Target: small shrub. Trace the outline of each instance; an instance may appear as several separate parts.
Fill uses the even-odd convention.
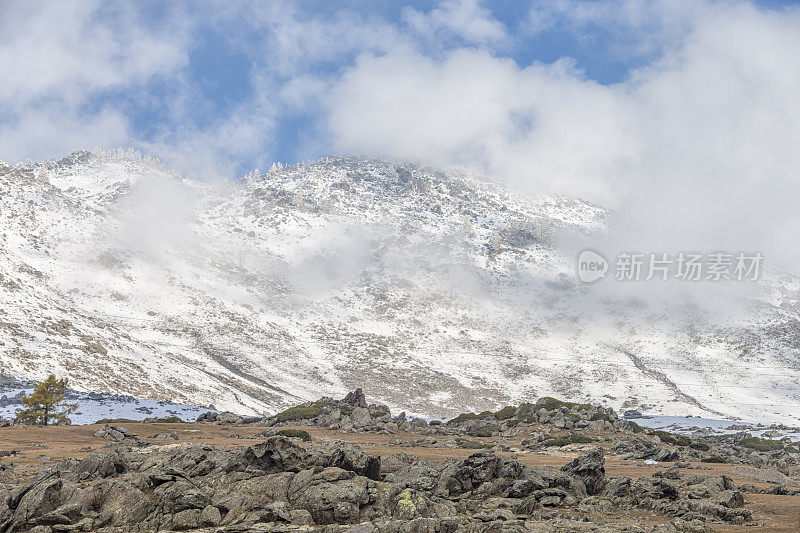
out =
[[[793,445],[789,445],[785,447],[785,451],[789,453],[800,453],[800,449],[797,447]]]
[[[372,412],[372,416],[376,418],[379,418],[387,415],[388,413],[385,411],[377,411],[373,413]]]
[[[455,440],[459,448],[466,449],[488,449],[493,447],[493,444],[485,443],[479,441],[467,439],[462,437],[457,437]]]
[[[566,405],[563,401],[550,397],[544,397],[539,399],[536,403],[536,407],[540,409],[544,409],[549,411],[559,409]]]
[[[170,416],[169,417],[153,418],[149,418],[145,419],[145,423],[183,423],[184,421],[180,418],[176,416]]]
[[[455,425],[467,421],[477,419],[479,415],[469,412],[471,413],[463,413],[447,421],[447,425]]]
[[[725,457],[717,456],[710,456],[701,459],[701,462],[706,463],[726,463],[728,462],[726,458]]]
[[[263,420],[263,419],[264,418],[255,416],[253,417],[245,417],[242,419],[242,423],[247,424],[254,424],[259,422]]]
[[[104,418],[96,421],[95,424],[101,425],[108,424],[110,425],[121,424],[138,423],[138,421],[132,419],[122,418]]]
[[[648,433],[652,435],[658,436],[661,441],[670,444],[681,446],[687,446],[691,445],[691,439],[683,435],[670,433],[662,430],[655,430]]]
[[[600,412],[596,412],[598,413],[593,413],[590,418],[591,421],[594,421],[603,420],[611,422],[613,421],[611,417],[608,414]]]
[[[710,446],[708,444],[700,442],[693,442],[690,444],[690,448],[701,451],[708,451],[710,450]]]
[[[535,410],[535,405],[531,403],[527,402],[523,402],[525,403],[520,404],[518,411],[520,414],[525,413],[530,413]]]
[[[323,408],[323,404],[316,403],[309,406],[300,406],[292,407],[275,415],[274,418],[279,422],[301,420],[314,418],[322,413]]]
[[[348,416],[352,414],[353,410],[352,406],[346,405],[341,405],[339,408],[341,415],[346,416]]]
[[[644,432],[645,430],[643,427],[632,421],[626,421],[626,427],[631,431],[637,434]]]
[[[515,427],[521,423],[533,424],[537,422],[537,416],[528,414],[526,415],[520,415],[513,419],[506,422],[509,427]]]
[[[524,414],[526,415],[521,415],[517,416],[516,420],[520,422],[528,423],[529,424],[533,424],[537,422],[538,420],[536,416],[537,415],[529,414]]]
[[[294,438],[299,438],[305,442],[310,442],[312,439],[310,435],[307,431],[303,430],[293,429],[284,429],[276,432],[277,435]]]
[[[500,426],[496,424],[488,424],[467,430],[467,435],[478,437],[490,437],[500,431]]]
[[[494,413],[490,411],[485,411],[477,414],[469,412],[470,413],[463,413],[447,421],[447,425],[453,425],[461,423],[466,421],[479,419],[494,418]]]
[[[755,437],[745,437],[740,442],[741,446],[758,451],[772,451],[780,449],[783,449],[784,445],[781,441],[766,439]]]
[[[569,409],[576,408],[580,410],[592,409],[590,404],[578,404],[578,403],[562,401],[552,397],[543,397],[536,401],[536,408],[542,408],[548,410],[554,410],[559,409],[562,407],[566,407]]]
[[[506,406],[494,413],[495,418],[498,420],[503,420],[515,417],[517,410],[514,406]]]

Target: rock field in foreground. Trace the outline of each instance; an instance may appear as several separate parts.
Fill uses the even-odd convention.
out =
[[[748,449],[743,437],[718,437],[720,442],[644,430],[603,408],[548,399],[495,413],[465,414],[446,423],[433,424],[393,417],[381,406],[369,405],[360,390],[339,401],[324,399],[268,419],[248,419],[222,414],[205,415],[193,427],[247,432],[248,446],[226,447],[188,441],[185,431],[139,437],[113,421],[94,430],[94,439],[108,443],[78,459],[68,458],[44,464],[36,475],[18,472],[4,460],[0,474],[0,532],[103,531],[285,531],[289,530],[366,531],[713,531],[717,525],[759,525],[748,498],[759,493],[794,499],[797,494],[797,456],[785,442],[780,452]],[[702,462],[709,458],[764,468],[791,481],[766,488],[739,483]],[[391,439],[394,430],[399,440],[388,443],[404,450],[450,448],[454,454],[435,461],[404,451],[379,455],[346,440],[351,437]],[[606,474],[608,456],[666,462],[637,478]],[[525,463],[528,454],[563,454],[561,467]],[[313,437],[322,433],[341,436],[343,440]]]

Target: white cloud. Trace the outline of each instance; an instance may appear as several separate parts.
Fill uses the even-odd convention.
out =
[[[100,146],[108,147],[125,146],[130,140],[126,117],[114,110],[104,110],[85,116],[78,116],[74,113],[66,112],[57,106],[48,105],[34,109],[26,109],[19,111],[17,123],[11,127],[0,127],[0,159],[6,158],[14,162],[29,158],[35,160],[42,157],[68,153],[80,148]]]
[[[134,144],[151,151],[186,175],[208,179],[234,175],[241,164],[269,166],[281,118],[286,112],[317,116],[327,129],[319,133],[313,120],[299,136],[313,152],[366,153],[443,165],[455,163],[478,167],[528,192],[556,192],[592,199],[616,208],[628,241],[653,243],[660,239],[699,247],[762,248],[789,261],[800,253],[791,240],[800,230],[793,199],[800,197],[796,172],[800,156],[794,145],[800,136],[800,74],[796,67],[800,22],[798,9],[771,12],[742,2],[628,0],[584,2],[561,0],[534,3],[527,32],[556,27],[590,43],[600,37],[624,54],[641,57],[654,54],[662,59],[635,71],[623,82],[608,86],[587,79],[571,60],[522,66],[497,54],[514,39],[479,1],[443,2],[426,12],[407,8],[397,23],[347,9],[309,13],[282,2],[239,4],[206,1],[199,10],[171,3],[172,16],[157,20],[144,18],[134,5],[90,1],[65,3],[0,3],[0,158],[13,161],[54,155],[80,148]],[[187,73],[188,56],[202,24],[211,24],[251,59],[251,95],[199,127],[191,118],[204,98]],[[161,80],[170,83],[161,130],[133,131],[128,110],[113,99],[101,100],[110,91],[124,91],[132,100],[153,98],[151,83]]]
[[[627,157],[629,146],[626,110],[612,89],[583,79],[568,61],[520,69],[512,60],[497,58],[481,50],[460,50],[449,54],[441,61],[430,59],[408,49],[382,56],[363,56],[331,94],[329,121],[340,151],[361,152],[396,158],[418,159],[439,165],[456,163],[480,167],[494,174],[510,178],[524,184],[529,190],[561,192],[608,200],[612,197],[606,187],[614,176],[599,181],[597,176],[611,161]]]
[[[240,3],[216,2],[212,17],[215,23],[231,28],[230,38],[249,54],[264,75],[285,78],[306,75],[318,67],[347,63],[349,56],[367,51],[379,53],[394,48],[402,39],[398,27],[379,18],[370,17],[353,10],[342,9],[327,13],[304,12],[292,3],[269,1]],[[243,27],[247,30],[238,34],[235,30]]]
[[[706,4],[685,38],[668,49],[663,59],[637,71],[625,82],[606,87],[587,79],[567,62],[521,68],[511,61],[477,50],[457,50],[435,60],[407,48],[380,56],[364,55],[334,89],[330,99],[329,126],[339,150],[427,161],[435,164],[456,163],[478,166],[530,192],[558,192],[593,199],[618,209],[626,243],[648,246],[697,247],[701,249],[761,249],[785,266],[800,258],[791,236],[800,230],[800,218],[788,198],[800,198],[800,153],[793,146],[800,137],[800,80],[795,51],[800,49],[800,11],[768,12],[743,3]]]
[[[0,90],[0,136],[3,141],[0,157],[9,160],[44,157],[65,150],[130,142],[127,119],[122,112],[107,105],[92,107],[93,99],[109,90],[118,89],[128,90],[156,76],[165,76],[186,62],[185,32],[181,24],[172,24],[152,32],[130,4],[113,5],[89,0],[76,2],[7,2],[0,4],[0,72],[4,72]]]
[[[403,11],[403,18],[410,28],[426,41],[439,41],[453,37],[457,37],[470,44],[484,44],[501,45],[509,39],[505,26],[493,17],[490,10],[482,6],[480,0],[447,0],[426,14],[411,7],[406,7]]]
[[[150,140],[137,141],[147,152],[156,154],[170,167],[176,169],[185,176],[210,182],[217,182],[224,178],[236,178],[238,170],[243,162],[253,162],[254,166],[260,164],[264,165],[265,161],[258,162],[273,141],[276,111],[266,103],[254,100],[240,106],[230,114],[220,118],[213,125],[202,128],[195,128],[187,126],[176,126]]]
[[[100,2],[84,1],[65,3],[40,3],[34,2],[4,3],[2,7],[2,46],[0,50],[0,68],[4,73],[4,81],[0,86],[0,100],[13,101],[17,104],[45,98],[56,98],[71,103],[80,103],[87,93],[136,83],[156,74],[165,74],[180,66],[186,59],[177,36],[170,31],[155,35],[138,21],[136,12],[129,8],[120,8],[111,16],[102,16]]]

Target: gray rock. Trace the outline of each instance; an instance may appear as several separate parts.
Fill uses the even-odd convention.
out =
[[[381,457],[370,455],[351,443],[340,442],[338,443],[329,443],[310,447],[313,457],[315,463],[325,467],[336,467],[344,469],[366,477],[373,480],[380,480],[381,470]]]
[[[122,442],[127,437],[136,437],[132,434],[129,434],[124,427],[111,426],[111,425],[106,424],[94,432],[94,437],[103,438],[117,442]]]
[[[222,517],[219,509],[211,505],[207,505],[201,512],[198,522],[199,526],[204,527],[210,527],[219,525],[222,521]]]
[[[604,462],[604,453],[602,448],[596,447],[583,453],[562,467],[561,470],[580,479],[584,484],[589,495],[598,494],[606,484]]]
[[[172,528],[179,531],[182,530],[197,529],[201,515],[201,510],[197,509],[190,509],[188,510],[182,511],[175,514],[172,520]]]
[[[336,523],[355,523],[359,521],[361,509],[375,500],[377,496],[375,482],[351,472],[339,468],[329,467],[316,474],[313,470],[306,470],[297,474],[290,485],[288,493],[290,503],[295,507],[307,510],[312,516],[316,523],[322,525]]]
[[[362,388],[357,388],[355,391],[348,393],[342,401],[344,403],[356,407],[366,408],[369,407],[364,394]]]
[[[373,424],[373,420],[367,408],[361,407],[355,407],[352,414],[353,426],[356,428],[363,428],[371,426]]]
[[[315,525],[313,518],[310,512],[304,509],[294,509],[290,511],[291,523],[297,526],[311,526]]]
[[[232,458],[225,467],[227,471],[247,471],[265,473],[272,473],[290,471],[296,472],[306,467],[311,459],[310,455],[306,450],[295,444],[288,437],[276,436],[256,445],[250,446]]]
[[[111,451],[103,449],[99,449],[92,452],[82,460],[78,464],[74,471],[74,476],[79,480],[106,478],[120,475],[127,470],[127,460],[126,455],[118,450]]]

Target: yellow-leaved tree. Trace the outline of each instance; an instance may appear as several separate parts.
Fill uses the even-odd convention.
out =
[[[51,374],[45,381],[37,385],[31,395],[25,395],[22,400],[23,408],[17,415],[17,420],[22,423],[38,425],[43,425],[64,423],[68,421],[68,415],[77,410],[77,404],[69,404],[64,401],[68,383],[66,378],[58,379]]]

